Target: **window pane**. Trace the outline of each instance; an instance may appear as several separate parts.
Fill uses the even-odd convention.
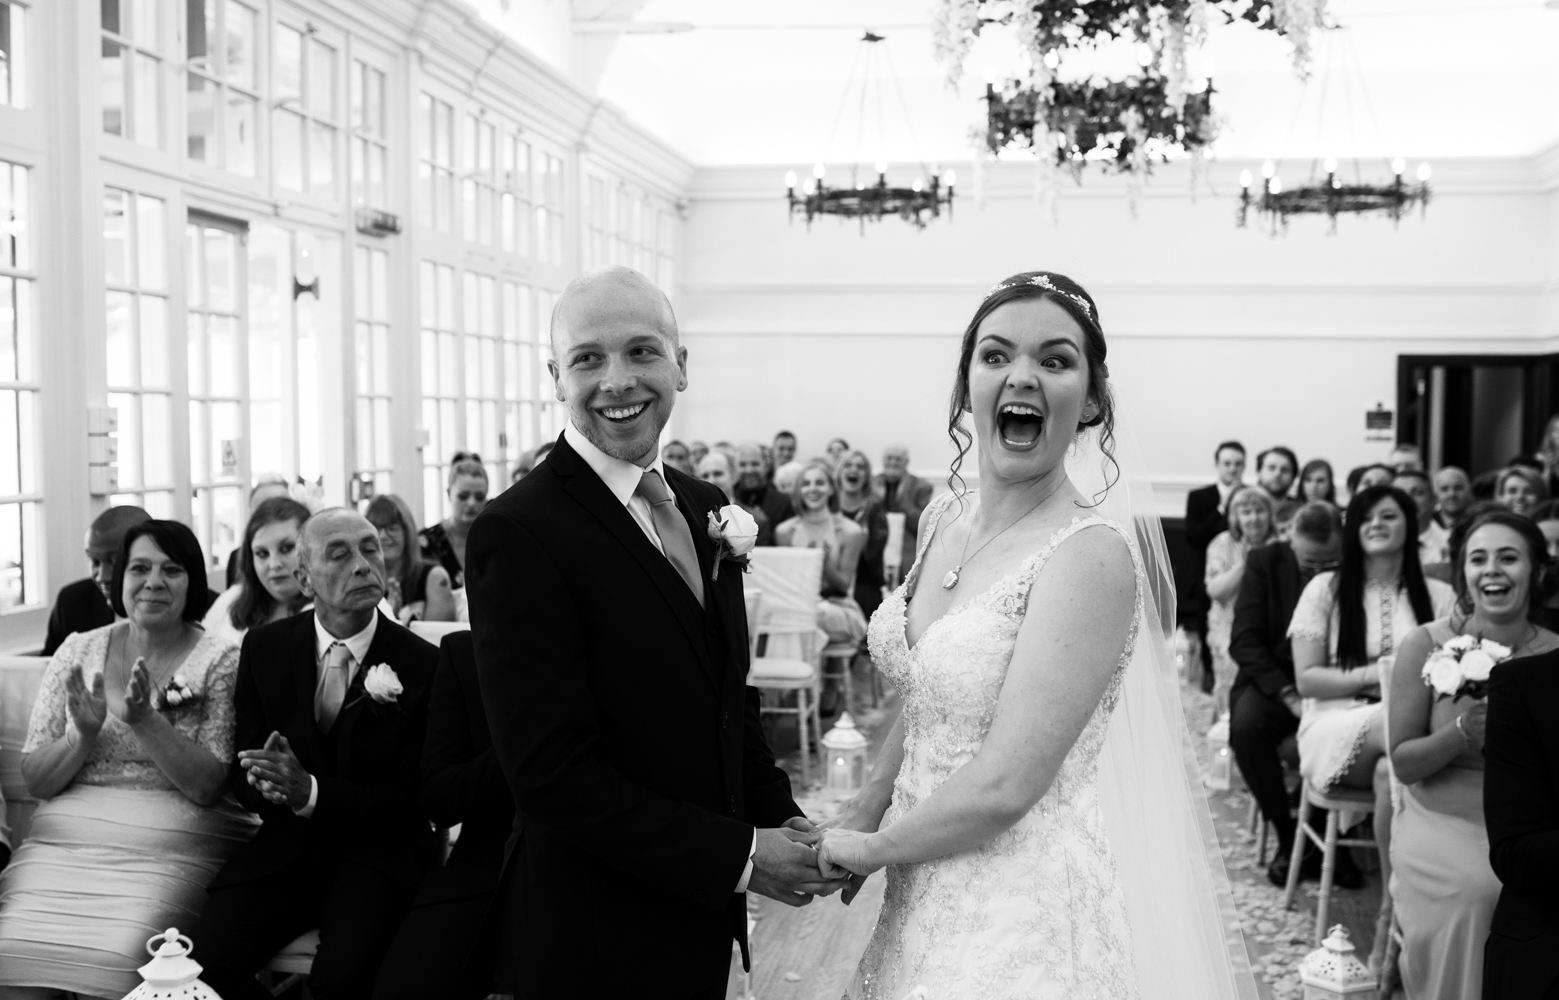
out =
[[[388,293],[388,266],[389,254],[384,251],[371,251],[370,256],[372,271],[372,291],[369,315],[376,320],[389,320]]]
[[[163,388],[167,386],[167,315],[166,300],[157,296],[145,295],[140,297],[140,321],[139,328],[141,383],[142,387]]]
[[[193,72],[187,75],[186,94],[187,157],[192,160],[213,166],[217,165],[216,118],[217,87]],[[193,5],[200,0],[190,0]]]
[[[144,493],[142,505],[154,519],[173,519],[172,504],[172,496],[171,492]]]
[[[106,296],[105,322],[107,371],[109,384],[127,387],[135,387],[135,349],[132,324],[132,313],[134,298],[130,293],[110,291]],[[0,372],[0,378],[10,382],[9,373]]]
[[[210,407],[211,459],[210,473],[213,479],[232,479],[239,473],[236,465],[225,463],[223,458],[233,458],[237,447],[241,444],[239,430],[239,403],[211,403]],[[227,444],[232,444],[232,451],[225,448]]]
[[[225,12],[225,74],[228,82],[252,90],[256,84],[255,45],[257,31],[255,12],[234,0],[227,0]]]
[[[24,74],[22,64],[22,52],[25,35],[23,10],[19,7],[0,5],[0,103],[20,107],[24,105],[23,90]]]
[[[160,199],[142,196],[136,198],[136,223],[138,284],[142,289],[159,290],[165,289],[165,245],[164,202]]]
[[[194,396],[204,396],[206,392],[206,365],[205,360],[204,317],[198,313],[189,313],[188,318],[188,335],[187,366],[188,392]]]
[[[215,4],[217,0],[186,0],[186,55],[192,65],[210,69],[211,48],[217,37]]]
[[[100,17],[102,30],[121,34],[121,14],[119,0],[100,0]]]
[[[202,228],[206,271],[206,305],[215,310],[232,311],[236,310],[236,242],[234,234],[226,230],[213,227]]]
[[[22,606],[25,602],[22,513],[20,504],[0,504],[0,609],[8,609]]]
[[[390,394],[389,337],[389,327],[377,324],[373,329],[373,353],[373,391],[377,394],[386,395]]]
[[[145,485],[166,485],[172,482],[170,411],[170,396],[158,393],[146,393],[142,397],[143,425],[141,439],[143,452]]]
[[[214,532],[208,556],[212,567],[223,567],[231,551],[236,547],[241,536],[240,525],[240,488],[229,487],[213,490]]]
[[[19,460],[17,390],[0,390],[0,495],[14,495],[21,492]]]
[[[126,46],[104,39],[102,43],[99,78],[99,87],[102,110],[102,129],[107,134],[122,136],[126,135],[125,126],[126,96],[125,78]]]
[[[210,396],[232,398],[238,396],[239,390],[237,322],[234,318],[222,316],[210,316],[207,320],[207,338],[209,354]]]
[[[370,204],[380,206],[387,204],[386,191],[387,151],[385,147],[369,143],[367,156],[368,178],[368,196]]]
[[[137,143],[150,148],[160,148],[161,130],[160,60],[140,53],[132,53],[134,76],[132,91],[134,98],[132,121],[133,138]]]
[[[303,191],[303,136],[304,120],[300,115],[284,110],[278,110],[273,117],[273,135],[275,180],[278,187],[297,192]]]
[[[160,50],[159,37],[160,30],[159,15],[159,6],[165,0],[130,0],[129,6],[131,13],[129,34],[140,47],[153,50]]]
[[[34,368],[33,336],[34,332],[32,302],[32,281],[17,278],[14,282],[14,320],[15,338],[14,342],[16,373],[17,381],[30,382],[36,378]],[[0,331],[5,330],[4,317],[0,315]]]
[[[225,118],[226,148],[226,169],[241,176],[252,177],[255,172],[255,126],[256,100],[230,90],[227,94]]]
[[[290,98],[300,100],[302,93],[301,85],[302,73],[302,33],[284,25],[276,25],[274,38],[275,62],[273,85],[273,95],[278,104]]]
[[[335,71],[336,49],[317,40],[310,40],[309,51],[308,107],[311,114],[332,121],[336,118],[336,82]]]
[[[0,379],[10,378],[16,367],[17,357],[17,342],[20,332],[16,296],[21,286],[28,284],[23,280],[0,275]]]
[[[128,213],[128,193],[110,188],[105,190],[103,212],[106,281],[112,285],[126,285],[131,284]]]
[[[390,401],[382,399],[374,400],[374,466],[381,468],[388,467],[392,464],[390,422]]]
[[[121,488],[134,489],[142,485],[140,456],[141,450],[141,435],[135,394],[109,393],[107,397],[108,405],[117,411],[118,419],[118,481]]]
[[[318,122],[310,122],[309,168],[310,172],[310,193],[318,196],[329,197],[334,195],[334,170],[336,129]]]

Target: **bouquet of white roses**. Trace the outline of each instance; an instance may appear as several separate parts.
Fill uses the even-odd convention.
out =
[[[1493,666],[1511,657],[1511,648],[1496,642],[1467,635],[1458,635],[1432,651],[1422,669],[1422,678],[1425,684],[1433,689],[1437,696],[1483,698],[1486,693],[1486,686]]]

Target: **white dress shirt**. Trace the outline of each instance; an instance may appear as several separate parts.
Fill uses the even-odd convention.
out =
[[[564,430],[564,439],[592,469],[627,511],[654,546],[664,555],[664,548],[654,524],[651,506],[648,501],[637,493],[639,483],[646,471],[653,470],[665,480],[665,469],[658,447],[650,464],[643,467],[608,455],[591,442],[569,421]],[[747,863],[734,891],[745,892],[751,875],[756,847],[757,831],[755,827]]]
[[[379,616],[377,608],[367,626],[358,633],[345,639],[338,639],[326,630],[317,613],[314,617],[316,637],[316,687],[323,677],[328,652],[335,643],[342,642],[348,650],[348,690],[362,664],[376,632]],[[308,803],[294,812],[301,817],[311,818],[316,807],[319,788],[317,778],[311,774],[311,787]]]

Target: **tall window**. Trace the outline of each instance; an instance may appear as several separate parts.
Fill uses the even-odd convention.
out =
[[[362,60],[353,60],[350,85],[352,143],[351,156],[353,199],[355,204],[384,208],[388,205],[387,184],[388,140],[386,122],[386,76],[383,71]]]
[[[161,146],[161,76],[159,0],[99,0],[102,37],[99,80],[104,133],[124,137],[142,145],[155,148]]]
[[[46,599],[39,519],[42,497],[36,466],[38,385],[34,349],[34,302],[35,276],[30,234],[28,169],[0,160],[0,611],[42,604]]]
[[[388,284],[389,252],[371,247],[356,247],[354,272],[355,284],[356,436],[356,475],[372,480],[376,494],[391,490],[393,456],[391,441],[391,414],[389,296]]]
[[[543,263],[558,265],[563,264],[563,214],[564,196],[563,163],[559,157],[538,151],[533,162],[537,176],[533,179],[538,203],[535,209],[536,227],[536,256]]]
[[[566,422],[566,408],[555,400],[551,377],[545,364],[548,349],[544,342],[554,298],[553,293],[512,282],[504,282],[502,306],[504,411],[505,417],[503,458],[508,472],[524,452],[556,437]]]
[[[421,333],[420,331],[424,486],[423,520],[431,522],[442,516],[445,501],[443,479],[446,464],[459,446],[460,351],[456,323],[455,272],[452,266],[423,262],[420,267]]]
[[[454,112],[451,105],[425,92],[419,95],[418,112],[418,210],[420,223],[447,233],[453,231],[454,179],[453,165],[454,131]]]
[[[468,114],[462,117],[461,140],[461,235],[464,240],[491,246],[494,238],[494,225],[497,203],[495,184],[495,126],[478,115]]]
[[[185,0],[187,72],[186,76],[187,158],[246,177],[255,177],[257,157],[257,116],[259,85],[257,53],[259,20],[255,9],[237,0]]]
[[[516,134],[504,134],[501,144],[501,207],[502,247],[504,251],[529,256],[532,251],[530,238],[532,213],[534,209],[532,186],[532,152],[530,144]]]
[[[670,289],[673,285],[673,269],[675,226],[676,216],[674,208],[659,208],[654,211],[655,231],[654,254],[655,268],[653,272],[646,271],[662,289]]]
[[[7,2],[0,0],[0,104],[23,108],[26,104],[26,33],[26,9],[15,1]]]
[[[244,284],[239,231],[211,220],[192,219],[186,227],[189,436],[193,527],[213,567],[223,565],[229,551],[237,544],[241,525],[243,357],[241,324]]]
[[[586,212],[586,267],[596,267],[610,262],[608,251],[609,214],[610,208],[607,198],[607,186],[604,178],[593,176],[588,178]]]
[[[273,140],[276,186],[322,198],[333,198],[336,192],[335,174],[337,136],[339,132],[336,65],[337,49],[323,40],[283,24],[276,24],[274,33]]]
[[[109,187],[104,194],[103,211],[106,293],[106,340],[109,404],[118,410],[118,463],[120,492],[112,502],[140,505],[157,517],[173,516],[172,424],[172,398],[168,367],[168,298],[165,202],[159,199]]]
[[[496,463],[502,460],[500,413],[502,374],[499,365],[499,334],[497,320],[496,284],[494,277],[466,272],[463,276],[463,331],[465,422],[465,447],[482,455],[491,468],[489,473],[496,474]]]

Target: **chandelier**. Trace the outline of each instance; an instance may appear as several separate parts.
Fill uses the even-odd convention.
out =
[[[875,166],[875,183],[862,180],[860,163],[851,165],[848,184],[832,187],[826,183],[827,168],[820,162],[813,167],[811,175],[798,190],[796,171],[790,170],[785,174],[786,198],[791,219],[803,213],[810,231],[812,220],[825,214],[859,221],[863,235],[866,222],[896,216],[922,230],[945,211],[950,218],[957,175],[952,169],[940,174],[936,168],[920,164],[920,174],[907,187],[889,183],[889,164],[880,158]],[[891,79],[913,140],[913,121],[886,47],[879,47],[887,36],[868,30],[862,35],[835,121],[836,129],[857,87],[857,69],[861,69],[857,95],[859,111],[857,151],[866,137],[868,97],[875,87],[878,142],[886,142],[881,110],[885,78]]]
[[[1425,208],[1430,200],[1430,165],[1422,162],[1416,172],[1417,184],[1404,182],[1405,161],[1399,157],[1392,162],[1393,180],[1387,184],[1344,183],[1337,173],[1337,161],[1330,157],[1324,164],[1325,180],[1290,189],[1284,187],[1272,160],[1265,161],[1262,170],[1262,186],[1259,194],[1252,194],[1253,178],[1249,170],[1242,171],[1238,225],[1245,228],[1249,212],[1253,207],[1268,218],[1275,234],[1280,227],[1286,230],[1290,216],[1300,214],[1323,214],[1329,217],[1331,231],[1335,232],[1338,215],[1343,213],[1362,214],[1380,212],[1397,222],[1415,205]]]

